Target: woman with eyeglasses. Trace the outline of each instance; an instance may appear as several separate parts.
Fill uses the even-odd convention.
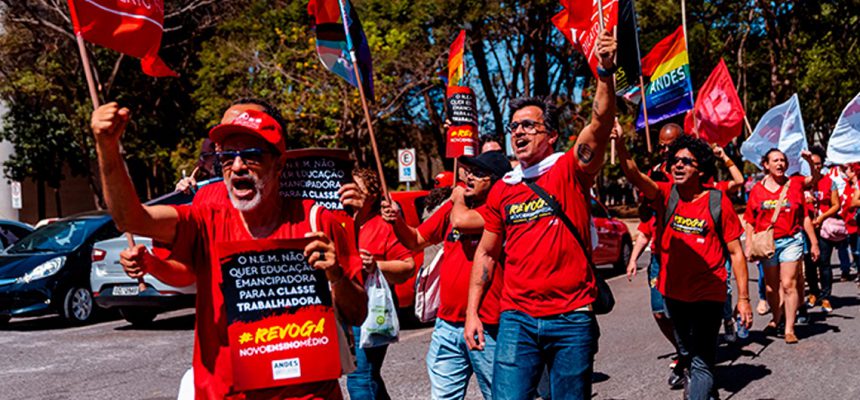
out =
[[[783,152],[775,148],[770,150],[762,157],[761,166],[767,175],[751,189],[747,210],[744,214],[747,248],[751,248],[754,233],[772,229],[775,242],[775,254],[762,262],[767,299],[773,316],[764,332],[768,334],[779,334],[781,322],[784,318],[784,340],[788,345],[799,342],[795,330],[796,315],[800,304],[800,294],[798,288],[798,282],[803,254],[803,230],[807,234],[811,243],[811,256],[813,261],[817,260],[820,253],[817,240],[811,220],[805,206],[804,190],[817,182],[820,177],[819,172],[813,168],[813,175],[809,177],[797,176],[788,176],[789,161]],[[801,156],[812,166],[811,153],[804,151]],[[776,222],[772,222],[774,213],[778,211]]]
[[[737,284],[738,300],[736,310],[743,325],[749,328],[752,323],[752,309],[749,301],[747,265],[739,239],[743,231],[730,199],[719,191],[704,186],[716,172],[714,152],[706,142],[688,135],[682,135],[669,146],[667,164],[674,183],[656,182],[639,171],[624,145],[623,136],[618,128],[611,136],[620,143],[617,147],[622,169],[627,177],[653,205],[657,212],[655,240],[659,243],[660,265],[656,286],[664,298],[664,305],[673,323],[680,355],[675,371],[685,378],[685,398],[695,400],[715,399],[714,370],[719,332],[722,323],[728,275],[725,266],[729,258]]]

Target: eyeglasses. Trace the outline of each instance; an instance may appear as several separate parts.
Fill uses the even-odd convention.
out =
[[[523,119],[525,120],[511,122],[508,126],[508,132],[512,134],[518,130],[518,128],[522,127],[524,132],[528,135],[535,135],[541,133],[545,133],[545,131],[537,131],[537,126],[540,125],[546,126],[545,123],[531,120],[527,119]]]
[[[268,154],[268,151],[258,148],[250,148],[238,151],[226,151],[216,152],[215,154],[220,163],[223,168],[229,168],[234,162],[237,157],[241,158],[248,167],[261,165],[264,154]]]
[[[680,162],[685,166],[691,166],[695,167],[697,163],[697,160],[689,157],[673,157],[670,161],[673,166],[679,162]]]

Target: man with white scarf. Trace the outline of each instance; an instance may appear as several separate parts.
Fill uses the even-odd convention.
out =
[[[511,145],[520,164],[492,188],[488,197],[484,231],[474,259],[464,335],[471,348],[483,350],[484,340],[478,312],[481,300],[496,275],[493,266],[501,259],[504,272],[499,331],[496,344],[493,386],[493,399],[533,399],[543,367],[549,367],[550,392],[553,399],[591,399],[591,377],[599,332],[592,306],[597,294],[595,277],[586,260],[586,252],[564,221],[555,214],[551,206],[526,184],[533,182],[555,200],[585,243],[590,243],[590,189],[604,162],[604,155],[614,121],[616,111],[613,76],[616,42],[611,32],[603,31],[596,46],[600,61],[592,121],[580,133],[572,149],[566,153],[553,152],[559,139],[556,107],[547,100],[532,98],[511,100]]]

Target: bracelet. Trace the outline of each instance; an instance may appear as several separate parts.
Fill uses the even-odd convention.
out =
[[[748,297],[740,297],[739,296],[738,301],[744,300],[748,302],[750,302],[750,298]]]
[[[736,165],[733,160],[729,158],[725,162],[725,166],[728,168],[730,168]]]
[[[604,69],[600,66],[598,66],[597,69],[597,73],[599,77],[608,78],[608,77],[612,77],[614,75],[618,68],[617,66],[613,66],[612,68],[608,69]]]

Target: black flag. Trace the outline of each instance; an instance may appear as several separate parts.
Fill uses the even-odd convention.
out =
[[[639,44],[638,37],[638,25],[636,17],[634,0],[619,0],[618,16],[617,37],[618,48],[616,62],[617,60],[618,70],[615,75],[616,79],[616,95],[621,96],[639,85],[639,78],[642,73],[641,69]]]

